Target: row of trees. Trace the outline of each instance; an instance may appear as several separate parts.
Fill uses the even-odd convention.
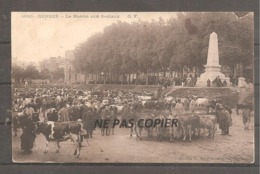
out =
[[[12,66],[12,79],[13,79],[17,82],[23,81],[27,79],[31,79],[33,80],[37,79],[55,81],[63,79],[62,80],[64,79],[64,70],[60,68],[53,71],[52,72],[47,69],[44,69],[40,71],[37,70],[35,66],[31,65],[28,65],[25,69],[17,65],[13,65],[15,66]]]
[[[151,22],[141,21],[130,23],[118,21],[118,22],[106,27],[102,33],[98,33],[89,38],[86,42],[79,44],[75,51],[75,65],[76,69],[83,73],[92,74],[96,77],[103,72],[108,75],[113,79],[117,81],[120,76],[128,74],[143,74],[152,74],[156,75],[160,72],[173,71],[182,73],[184,67],[192,68],[196,67],[197,74],[200,74],[206,63],[209,39],[209,35],[214,31],[218,34],[219,44],[220,64],[225,65],[231,68],[233,74],[236,75],[236,65],[249,66],[253,64],[253,35],[254,31],[253,20],[253,14],[250,13],[240,18],[230,12],[226,13],[192,13],[178,13],[177,18],[173,18],[166,20],[161,18],[157,21],[153,20]]]

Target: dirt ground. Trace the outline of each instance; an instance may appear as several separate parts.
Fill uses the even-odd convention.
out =
[[[38,135],[35,142],[35,146],[30,154],[24,154],[20,149],[20,141],[21,129],[17,137],[12,136],[13,146],[13,162],[50,162],[61,163],[65,162],[74,163],[252,163],[254,160],[254,120],[252,119],[250,126],[250,130],[244,130],[241,115],[232,114],[233,121],[230,130],[231,136],[225,135],[221,135],[219,128],[217,131],[214,139],[210,139],[206,136],[202,136],[201,138],[192,140],[192,142],[184,142],[180,140],[171,143],[167,141],[159,142],[155,140],[147,140],[145,132],[142,140],[129,136],[130,130],[125,128],[115,128],[115,135],[105,136],[101,136],[100,129],[95,129],[93,139],[88,139],[88,143],[84,140],[80,156],[78,159],[73,156],[74,148],[73,144],[70,140],[60,143],[61,148],[59,153],[55,153],[56,147],[56,143],[49,143],[49,153],[43,153],[45,145],[44,139],[42,135]]]

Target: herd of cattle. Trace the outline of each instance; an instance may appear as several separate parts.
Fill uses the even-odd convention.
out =
[[[21,148],[24,150],[29,150],[33,148],[33,143],[36,135],[42,133],[46,139],[46,147],[44,152],[48,152],[48,145],[51,140],[57,142],[57,153],[60,147],[59,143],[70,139],[75,145],[75,150],[74,155],[79,156],[82,140],[88,138],[88,131],[84,130],[84,124],[89,121],[93,125],[95,120],[106,119],[110,121],[114,119],[128,120],[132,119],[134,122],[134,126],[130,128],[130,137],[134,131],[138,138],[143,138],[142,132],[147,131],[146,136],[151,137],[156,136],[157,140],[167,139],[171,141],[179,139],[192,141],[192,137],[199,137],[202,132],[213,139],[217,128],[218,123],[222,133],[228,135],[232,120],[231,115],[232,111],[229,106],[222,104],[222,100],[209,100],[208,98],[196,96],[188,96],[184,98],[176,98],[169,96],[164,96],[159,98],[155,98],[151,95],[144,95],[136,93],[119,91],[98,91],[56,88],[17,88],[13,90],[13,106],[12,111],[7,111],[7,113],[12,119],[12,124],[15,137],[19,128],[23,130],[21,138]],[[178,123],[176,127],[162,127],[159,124],[153,127],[145,128],[137,125],[138,121],[142,120],[144,124],[147,119],[152,120],[159,120],[162,122],[167,119],[177,119]],[[59,121],[58,111],[63,107],[65,102],[69,113],[69,121]],[[90,120],[82,120],[82,115],[85,113],[83,108],[89,108],[88,112],[95,117]],[[108,109],[113,112],[117,116],[113,118],[111,112],[104,119],[102,111]],[[252,110],[252,106],[241,105],[237,105],[237,112],[241,109],[248,109]],[[40,119],[40,115],[43,115],[43,120]],[[110,126],[108,131],[113,128]]]

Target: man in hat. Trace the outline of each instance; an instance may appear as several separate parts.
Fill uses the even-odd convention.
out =
[[[181,103],[181,99],[177,99],[177,103],[176,104],[175,109],[177,116],[179,114],[183,114],[184,112],[184,107],[182,101]]]
[[[85,105],[82,115],[83,128],[87,131],[87,135],[91,138],[93,138],[93,131],[95,127],[95,111],[93,107],[91,106],[87,106]]]
[[[189,110],[190,100],[189,102],[189,97],[188,96],[184,99],[184,103],[183,104],[185,112],[188,112]]]
[[[108,136],[110,133],[110,126],[111,112],[109,108],[109,105],[105,105],[105,109],[102,110],[101,115],[101,119],[103,120],[103,124],[101,130],[101,135],[103,136],[105,132],[106,129],[106,135]],[[108,122],[107,121],[109,122],[108,127],[104,127],[104,122]]]
[[[251,112],[249,108],[248,109],[247,107],[243,109],[242,113],[244,128],[244,130],[249,130],[249,125],[251,120],[250,113]]]
[[[127,101],[125,99],[124,104],[122,110],[122,119],[127,119],[129,115],[130,111],[130,107]]]
[[[33,110],[30,106],[26,106],[26,107],[23,113],[18,119],[19,119],[19,123],[23,131],[21,137],[21,149],[25,151],[26,152],[30,152],[33,147],[34,141],[36,137],[35,131],[35,127],[34,123],[35,121],[39,121],[39,119],[33,119]]]
[[[215,113],[217,114],[217,119],[219,123],[219,127],[221,130],[221,134],[224,135],[229,135],[229,128],[232,124],[232,120],[231,115],[227,110],[223,109],[225,108],[221,105],[223,104],[218,104],[217,106],[216,104],[216,109],[219,110]]]
[[[68,104],[64,104],[62,108],[60,109],[58,113],[58,117],[59,119],[58,120],[62,122],[69,121],[70,121],[69,118],[69,112],[67,108],[68,108]]]

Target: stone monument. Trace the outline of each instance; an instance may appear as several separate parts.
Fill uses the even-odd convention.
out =
[[[205,66],[205,72],[200,75],[197,80],[196,86],[198,86],[202,87],[207,86],[207,82],[209,78],[212,87],[212,83],[217,77],[221,78],[222,83],[225,79],[227,83],[227,86],[230,86],[230,78],[225,76],[224,74],[220,72],[221,70],[221,66],[219,63],[219,58],[218,45],[218,41],[217,34],[214,32],[210,34],[209,45],[207,59],[207,63]]]

